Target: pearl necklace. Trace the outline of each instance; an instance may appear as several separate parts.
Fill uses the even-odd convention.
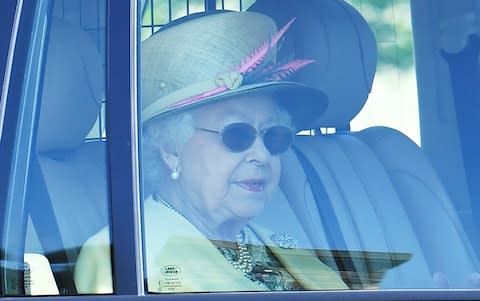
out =
[[[155,193],[153,196],[154,201],[155,201],[161,204],[169,209],[173,211],[184,218],[186,217],[181,213],[162,197],[159,195]]]
[[[246,234],[243,230],[244,236],[240,232],[236,236],[236,242],[238,253],[237,259],[227,258],[227,259],[233,266],[235,268],[245,274],[252,272],[253,266],[252,259],[250,253],[246,244],[247,238]]]
[[[229,262],[236,269],[240,271],[245,274],[249,273],[253,270],[253,266],[252,259],[250,253],[246,244],[247,240],[247,234],[243,230],[243,236],[240,232],[236,236],[236,244],[238,253],[238,257],[235,259],[228,257],[224,255]],[[153,196],[154,201],[159,203],[183,217],[185,218],[185,216],[179,212],[176,208],[159,195],[155,193]]]

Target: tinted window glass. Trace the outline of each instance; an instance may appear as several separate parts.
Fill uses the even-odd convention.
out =
[[[375,72],[380,80],[393,74],[414,83],[409,6],[407,2],[393,1],[385,5],[367,1],[351,1],[352,6],[339,0],[310,3],[264,1],[251,2],[217,1],[217,8],[250,12],[244,13],[226,12],[204,13],[205,3],[173,1],[167,5],[149,0],[142,18],[141,61],[144,193],[144,229],[147,287],[150,292],[291,290],[398,288],[476,287],[477,259],[458,215],[459,211],[431,161],[436,157],[420,147],[420,131],[426,135],[429,131],[420,128],[417,121],[418,103],[414,84],[408,85],[403,95],[412,95],[402,115],[398,116],[398,100],[389,100],[395,105],[385,105],[371,88]],[[441,251],[445,234],[452,242],[448,251]],[[362,108],[367,97],[381,105]],[[430,221],[441,221],[442,232],[429,225]],[[456,258],[448,262],[443,260],[447,254]],[[361,110],[363,117],[352,120]],[[100,290],[91,282],[93,293]],[[379,123],[393,128],[371,126]],[[308,134],[291,138],[297,132]],[[95,246],[95,239],[86,246]]]
[[[106,134],[102,127],[104,123],[101,108],[105,102],[105,1],[58,1],[38,1],[26,61],[26,68],[21,99],[7,99],[13,103],[18,101],[22,103],[15,135],[15,158],[12,164],[8,206],[24,209],[23,214],[16,214],[12,211],[8,212],[4,237],[8,237],[17,227],[25,240],[21,243],[7,245],[5,251],[6,264],[23,275],[24,283],[17,283],[17,291],[6,292],[10,294],[45,295],[76,294],[82,291],[82,287],[74,282],[74,273],[81,273],[84,264],[76,265],[82,245],[93,235],[108,224],[108,191],[105,144]],[[10,254],[23,253],[24,262],[15,264],[8,261]],[[109,248],[107,231],[105,249]],[[10,283],[15,280],[7,278],[3,281]],[[15,53],[20,53],[21,49],[15,49]],[[19,39],[27,38],[19,35]]]
[[[248,291],[476,288],[479,284],[475,217],[478,212],[473,193],[478,165],[473,157],[478,143],[472,138],[476,96],[478,91],[470,81],[449,80],[466,74],[478,80],[478,64],[467,60],[476,38],[457,41],[452,38],[466,28],[454,24],[467,22],[474,7],[466,2],[452,13],[446,1],[277,1],[273,0],[231,1],[202,2],[180,1],[148,1],[142,17],[140,62],[143,193],[143,228],[146,286],[150,293]],[[109,254],[95,244],[108,240],[97,236],[86,245],[85,259],[92,263],[83,273],[89,279],[108,269]],[[88,283],[90,292],[106,292],[110,284],[107,277]]]

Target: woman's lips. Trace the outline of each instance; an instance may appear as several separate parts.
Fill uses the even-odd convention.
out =
[[[266,184],[267,181],[264,179],[250,179],[248,180],[237,181],[233,183],[249,191],[254,192],[260,192],[264,191]]]

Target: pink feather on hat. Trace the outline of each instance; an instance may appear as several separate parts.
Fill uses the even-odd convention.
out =
[[[314,62],[314,60],[304,59],[296,59],[281,65],[270,64],[262,68],[262,64],[269,51],[277,47],[278,43],[294,21],[296,20],[293,18],[273,35],[270,41],[266,41],[245,58],[235,70],[239,72],[243,76],[243,83],[252,83],[260,80],[269,81],[276,81],[284,79],[306,66]],[[202,100],[229,90],[230,88],[225,85],[190,97],[179,101],[170,105],[169,109],[178,108],[196,103]]]

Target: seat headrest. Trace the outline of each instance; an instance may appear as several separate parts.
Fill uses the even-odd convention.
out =
[[[37,147],[39,152],[65,151],[74,149],[81,144],[92,127],[100,111],[101,103],[105,96],[105,75],[102,63],[96,45],[87,33],[79,27],[72,25],[60,20],[54,19],[50,28],[46,58],[45,71],[38,128]]]
[[[329,98],[329,103],[326,111],[315,123],[315,127],[344,127],[355,117],[362,108],[370,92],[376,68],[377,58],[377,49],[375,37],[366,20],[351,6],[342,0],[284,0],[280,1],[272,0],[257,0],[249,10],[261,12],[271,16],[279,25],[284,24],[293,17],[297,17],[295,22],[285,36],[285,40],[279,53],[280,57],[310,58],[315,60],[314,64],[298,72],[292,79],[323,90]]]

